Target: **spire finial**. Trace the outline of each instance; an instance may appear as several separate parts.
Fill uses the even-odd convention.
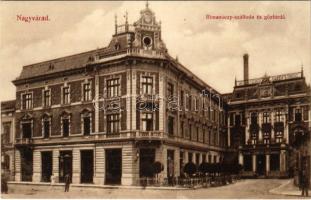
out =
[[[146,8],[149,8],[149,4],[148,0],[146,2]]]
[[[301,63],[301,75],[303,78],[303,63]]]
[[[117,34],[117,14],[115,14],[115,34]]]
[[[128,22],[128,12],[126,10],[125,14],[125,18],[127,24]]]

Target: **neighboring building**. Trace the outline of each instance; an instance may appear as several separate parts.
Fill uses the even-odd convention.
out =
[[[297,171],[302,150],[310,140],[310,86],[307,86],[302,69],[301,72],[272,76],[265,75],[264,77],[255,79],[249,79],[248,74],[248,56],[246,53],[243,58],[244,60],[244,80],[235,82],[234,90],[232,94],[225,94],[229,106],[228,115],[229,126],[228,133],[230,140],[229,146],[238,150],[239,154],[239,163],[244,166],[244,170],[243,174],[246,176],[259,176],[272,177],[293,176]]]
[[[12,101],[7,101],[1,102],[1,166],[2,172],[7,173],[8,177],[9,175],[10,180],[14,180],[14,165],[15,151],[14,147],[15,133],[15,123],[15,100],[10,100]]]
[[[219,162],[223,159],[227,144],[227,125],[225,109],[226,105],[220,94],[205,83],[169,55],[161,36],[161,24],[157,22],[154,13],[147,7],[141,11],[140,19],[132,25],[128,24],[127,15],[125,25],[115,25],[115,32],[108,47],[52,60],[30,65],[24,67],[19,77],[13,81],[16,87],[16,121],[15,126],[16,134],[15,181],[52,182],[63,182],[65,174],[70,173],[73,183],[117,184],[128,185],[137,184],[140,177],[148,176],[148,167],[155,161],[160,161],[164,166],[164,171],[159,175],[163,178],[172,175],[176,177],[181,175],[184,164],[190,161],[200,165],[203,161],[212,162]],[[177,103],[180,109],[175,109]]]

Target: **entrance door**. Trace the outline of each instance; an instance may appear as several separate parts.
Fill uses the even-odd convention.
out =
[[[72,151],[62,151],[60,152],[59,163],[59,182],[64,182],[64,178],[66,174],[69,174],[70,176],[71,181],[72,179]]]
[[[22,181],[32,181],[33,169],[33,151],[30,149],[26,148],[22,150],[21,151],[21,172],[22,178],[21,176]]]
[[[260,154],[262,155],[257,155],[257,171],[258,175],[265,175],[265,170],[266,164],[265,159],[265,155],[264,155]]]
[[[151,149],[143,148],[145,149],[140,149],[139,164],[140,169],[139,171],[140,177],[151,177],[153,176],[152,165],[154,163],[155,159],[155,149]]]
[[[94,150],[82,150],[81,153],[81,183],[93,183],[94,163],[93,156],[94,156],[93,151]]]
[[[52,152],[41,152],[42,174],[41,181],[44,182],[49,182],[51,181],[52,169]]]
[[[105,184],[121,184],[122,166],[122,150],[120,149],[107,149],[106,152],[106,163],[106,169],[105,180]]]

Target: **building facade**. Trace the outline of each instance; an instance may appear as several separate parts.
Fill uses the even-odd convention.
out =
[[[161,25],[148,5],[141,12],[140,19],[131,25],[126,19],[125,24],[119,26],[116,19],[115,32],[108,47],[31,65],[24,66],[19,77],[13,81],[16,87],[16,103],[15,126],[16,135],[15,172],[15,181],[50,182],[63,182],[65,174],[70,174],[73,183],[113,184],[134,185],[143,177],[148,176],[148,167],[157,160],[165,166],[160,175],[161,179],[171,176],[177,177],[182,175],[184,165],[190,161],[198,165],[203,162],[219,162],[223,159],[227,146],[226,104],[219,93],[201,80],[176,60],[169,55],[161,36]]]
[[[9,180],[14,180],[14,171],[15,165],[14,161],[15,159],[15,150],[14,146],[15,140],[15,104],[15,100],[11,101],[9,101],[1,102],[1,165],[2,173],[0,174],[7,176]]]
[[[299,170],[301,157],[307,157],[306,148],[310,148],[310,86],[307,85],[302,68],[300,72],[273,76],[264,75],[264,77],[255,79],[249,79],[248,74],[248,54],[243,55],[244,65],[244,80],[235,82],[233,93],[226,95],[229,104],[228,117],[228,133],[230,140],[230,146],[238,150],[239,163],[244,166],[243,176],[280,177],[285,177],[297,175],[297,168]]]

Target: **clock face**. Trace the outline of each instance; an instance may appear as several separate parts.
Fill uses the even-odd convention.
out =
[[[145,15],[144,20],[144,22],[149,24],[149,22],[150,24],[152,20],[150,15]]]

